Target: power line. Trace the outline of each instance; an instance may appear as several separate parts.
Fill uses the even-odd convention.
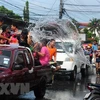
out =
[[[87,11],[79,10],[67,9],[65,7],[65,10],[73,12],[82,12],[95,13],[100,13],[100,11],[89,11],[85,10]]]
[[[87,12],[82,13],[84,12],[82,12],[78,12],[83,15],[84,13],[84,16],[89,17],[87,18],[91,18],[87,15]],[[74,8],[77,8],[79,10],[84,10],[82,9],[78,6],[74,6]],[[80,3],[76,1],[78,0],[74,0],[76,4]],[[71,4],[73,4],[72,1]]]
[[[4,0],[3,1],[1,1],[5,3],[18,9],[21,11],[23,11],[23,9],[15,5],[8,2]],[[41,14],[37,14],[33,12],[30,12],[35,15],[33,16],[49,16],[47,15]],[[31,21],[32,20],[33,20],[37,19],[30,16]],[[56,15],[48,15],[51,16],[58,16]],[[50,8],[50,12],[52,9],[53,8]],[[56,3],[54,1],[54,4],[53,5]],[[24,15],[20,16],[23,17],[23,16]],[[7,16],[10,17],[12,16]],[[13,15],[12,18],[14,17]],[[53,7],[54,6],[52,6],[52,7]],[[19,19],[19,21],[20,21],[20,20]]]
[[[58,15],[52,14],[48,15],[51,16],[56,16]],[[32,16],[39,16],[38,14],[36,15],[36,14]],[[47,15],[42,15],[45,16],[49,16]],[[20,16],[22,15],[20,14],[19,14]],[[22,12],[22,7],[21,10]],[[1,1],[0,3],[2,3]],[[31,16],[33,15],[29,15]],[[15,6],[14,5],[14,7],[15,7]],[[19,8],[18,7],[18,9],[19,9]],[[13,16],[12,15],[12,17],[13,17]]]
[[[1,1],[7,4],[16,8],[22,11],[23,11],[23,9],[13,4],[11,4],[11,3],[4,0]],[[38,14],[30,11],[30,13],[34,14],[34,16],[48,16],[45,14],[46,15],[42,14]],[[48,8],[49,11],[50,10],[49,12],[54,9],[50,8]],[[56,15],[49,15],[52,16],[58,16]],[[54,5],[56,1],[54,3],[52,6],[53,8],[53,5]],[[42,7],[44,8],[48,9],[46,7]],[[22,0],[22,1],[23,1],[24,0]],[[32,2],[32,4],[33,4],[33,3]],[[38,5],[37,4],[37,6],[38,6]]]
[[[19,7],[8,2],[4,0],[2,1],[10,5],[23,11],[23,9]],[[46,16],[42,14],[38,14],[30,11],[30,13],[34,14],[35,15],[42,16]]]
[[[68,11],[64,9],[65,11],[65,15],[70,18],[71,16],[70,17],[69,12],[66,12]],[[80,9],[79,7],[75,6],[73,6],[73,10],[74,8],[77,9],[75,8]],[[79,2],[78,3],[74,0],[74,1],[77,5]],[[70,1],[70,4],[72,4],[74,3]],[[76,18],[76,15],[73,16],[75,16],[74,19]],[[80,19],[79,16],[78,19]],[[81,13],[80,11],[79,13]],[[64,4],[64,6],[65,6],[65,5]],[[68,5],[68,7],[69,7],[69,6]],[[72,6],[71,7],[72,9]],[[71,14],[72,16],[72,13]],[[85,14],[84,13],[84,15],[85,15]],[[81,18],[81,20],[82,20],[82,19]]]
[[[81,19],[81,15],[83,17],[84,16],[83,20],[85,18],[85,19],[91,19],[96,17],[96,15],[99,17],[100,16],[100,13],[99,12],[97,12],[95,14],[93,14],[94,12],[73,12],[73,11],[68,11],[66,10],[68,12],[68,14],[72,15],[72,16],[77,16],[76,18],[79,19],[79,15]],[[69,5],[67,7],[73,8],[75,10],[76,9],[76,10],[85,11],[86,10],[86,11],[100,11],[99,9],[100,8],[100,6],[98,6],[98,10],[97,7],[92,7],[91,5],[90,7],[84,7],[84,6],[69,6]],[[85,5],[83,1],[78,2],[80,1],[74,0],[74,2],[71,2],[71,1],[69,2],[70,4],[77,4],[77,5],[81,5],[82,4],[82,5]],[[89,8],[88,10],[87,8]],[[77,14],[77,15],[74,14]],[[86,17],[88,17],[86,18]],[[67,2],[66,3],[67,3]],[[66,6],[65,6],[66,7]],[[85,9],[84,9],[85,8]],[[97,14],[98,14],[98,15]],[[78,15],[78,16],[77,16]],[[99,15],[99,16],[98,16]],[[78,17],[78,18],[77,18]],[[82,20],[82,19],[81,20]]]
[[[29,5],[29,9],[35,10],[48,12],[49,9],[39,9],[35,7],[32,6],[34,5],[30,6]],[[21,3],[20,2],[17,1],[16,4],[18,6],[23,6],[19,4]],[[30,5],[31,5],[30,1],[29,4]],[[23,1],[22,1],[22,2],[26,3]]]
[[[65,8],[68,14],[70,14],[71,16],[75,16],[75,20],[77,18],[78,19],[81,18],[82,21],[84,18],[82,19],[81,16],[84,16],[86,20],[86,17],[85,16],[87,16],[89,19],[95,18],[95,16],[96,14],[100,14],[100,11],[99,8],[100,8],[100,5],[98,5],[99,6],[95,5],[95,7],[92,4],[91,6],[86,5],[86,6],[82,6],[85,5],[83,2],[80,2],[80,4],[79,4],[79,1],[76,0],[74,0],[74,2],[68,1],[68,3],[66,1],[65,4],[71,4],[71,6],[70,5],[65,5]],[[74,3],[75,5],[79,5],[79,6],[72,6]],[[98,7],[98,10],[97,10],[97,7]],[[80,5],[82,5],[81,7]],[[87,8],[89,8],[88,10]],[[95,13],[94,15],[93,13]],[[76,16],[76,14],[78,15]],[[72,9],[72,8],[74,8]],[[86,8],[84,9],[84,8]],[[96,8],[94,9],[94,8]],[[91,11],[93,11],[91,12]],[[78,12],[76,13],[76,12]],[[83,14],[85,14],[83,15]],[[89,16],[89,15],[91,15]],[[98,0],[99,1],[99,0]],[[93,7],[92,6],[93,6]],[[97,7],[96,7],[97,6]],[[80,17],[79,17],[80,16]]]
[[[50,10],[47,14],[48,15],[51,11],[53,8],[53,7],[55,4],[57,0],[55,0]]]
[[[35,18],[32,17],[34,16],[38,16],[40,15],[33,15],[33,16],[31,15],[30,14],[30,19],[33,20],[37,19]],[[9,18],[14,18],[16,17],[12,15],[10,16],[6,14]],[[59,15],[52,14],[50,15],[49,16],[57,16]],[[22,16],[23,18],[23,15],[19,14],[21,18]],[[48,16],[49,15],[42,15],[44,16]],[[21,21],[23,20],[18,20]]]
[[[66,16],[72,20],[73,19],[65,10],[64,14],[66,14]]]
[[[74,18],[72,17],[65,11],[64,13],[66,16],[67,17],[72,20],[75,19],[76,15],[74,13]],[[86,21],[82,19],[78,16],[77,19],[79,19],[83,21]]]
[[[65,3],[65,5],[74,6],[78,6],[89,7],[100,7],[100,5],[81,5],[73,4]]]
[[[42,6],[35,4],[31,2],[30,4],[33,5],[40,7],[44,9],[52,10],[50,9],[52,8],[49,8]],[[58,11],[54,9],[53,9],[53,11]],[[25,2],[25,0],[20,0],[23,1]]]

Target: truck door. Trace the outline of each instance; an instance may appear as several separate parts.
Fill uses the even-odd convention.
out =
[[[36,79],[35,81],[36,77],[35,79],[34,65],[34,61],[32,53],[27,49],[25,50],[24,51],[24,52],[26,60],[26,66],[28,69],[28,74],[26,74],[26,78],[25,81],[29,83],[30,83],[31,87],[34,83],[35,85]]]
[[[24,51],[20,51],[20,49],[16,54],[14,61],[14,63],[12,69],[13,70],[12,73],[12,77],[15,82],[25,82],[25,77],[26,79],[25,74],[29,73],[28,72],[28,68],[26,66],[25,56],[23,52]]]

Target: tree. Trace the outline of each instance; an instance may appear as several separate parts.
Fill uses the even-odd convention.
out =
[[[25,6],[23,11],[24,21],[26,21],[26,13]]]
[[[84,33],[86,34],[87,40],[90,40],[88,41],[93,42],[95,40],[99,41],[99,37],[98,37],[94,34],[93,33],[88,27],[86,28],[84,28]]]
[[[17,14],[16,14],[11,10],[9,10],[3,6],[0,6],[0,13],[3,14],[7,15],[8,17],[13,18],[18,20],[22,20],[22,17]]]
[[[89,30],[95,34],[97,35],[95,36],[100,36],[100,19],[94,18],[93,20],[89,20],[91,21],[89,25],[90,29]]]
[[[29,21],[29,3],[30,2],[26,1],[26,4],[23,11],[24,21],[30,22]]]
[[[93,35],[91,31],[89,30],[87,29],[89,28],[84,28],[84,33],[85,33],[87,38],[92,38],[92,34]]]
[[[95,30],[95,28],[96,30],[98,26],[97,22],[98,24],[98,20],[99,19],[95,18],[91,20],[90,21],[89,26],[91,31],[94,32]]]

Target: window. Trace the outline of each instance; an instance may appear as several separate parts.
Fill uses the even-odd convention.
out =
[[[60,49],[60,51],[63,50],[62,54],[63,53],[66,52],[64,51],[71,53],[73,53],[73,44],[70,42],[56,42],[56,46],[58,53]]]
[[[24,54],[22,53],[18,53],[16,57],[15,62],[16,64],[21,65],[24,67],[25,67],[25,65]]]
[[[4,50],[0,50],[0,67],[3,67],[8,68],[10,65],[11,53],[11,51]]]
[[[29,54],[28,56],[27,52],[25,52],[26,59],[28,64],[30,64],[30,63]]]
[[[25,53],[27,64],[28,68],[31,68],[33,65],[32,55],[31,55],[30,51],[26,50],[25,49]]]

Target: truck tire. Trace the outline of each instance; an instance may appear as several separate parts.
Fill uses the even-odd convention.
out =
[[[42,81],[34,90],[34,94],[36,98],[43,98],[45,94],[46,90],[46,80]]]
[[[87,76],[88,74],[88,66],[86,64],[86,68],[82,68],[81,70],[81,74],[83,78]]]
[[[74,81],[76,78],[77,72],[77,68],[75,67],[73,71],[72,71],[70,76],[70,80]]]
[[[11,100],[13,98],[10,96],[3,95],[1,96],[0,94],[0,99],[3,100]]]

